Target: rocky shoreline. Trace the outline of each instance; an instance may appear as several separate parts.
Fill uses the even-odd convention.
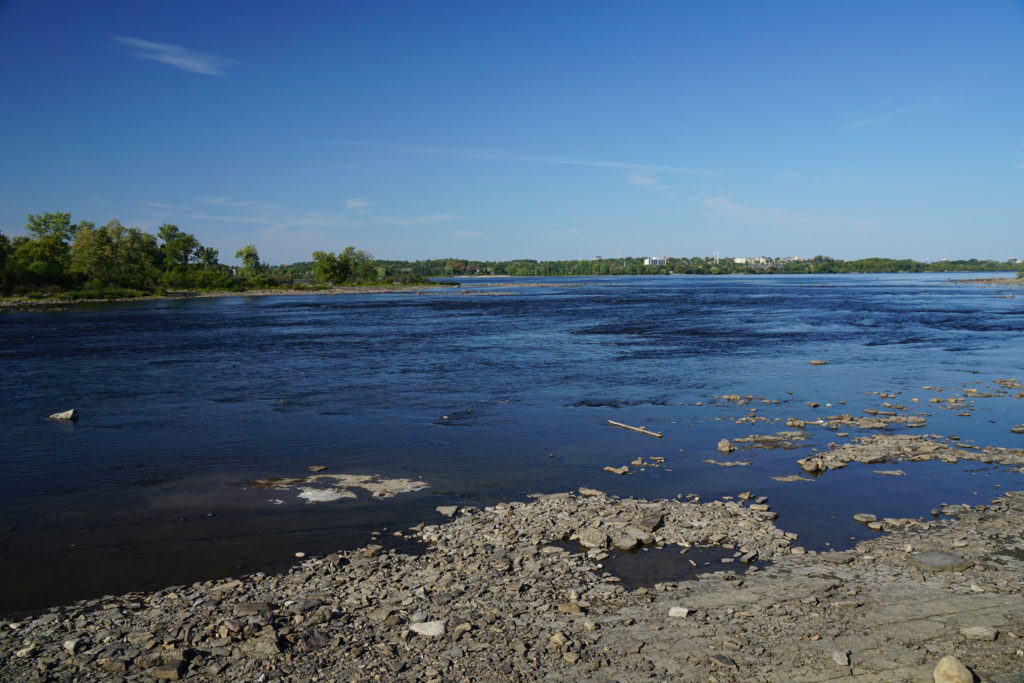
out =
[[[940,505],[920,519],[881,518],[867,508],[853,517],[879,535],[844,552],[813,552],[778,526],[770,499],[747,490],[709,502],[681,493],[674,499],[620,499],[591,488],[483,507],[440,506],[434,519],[393,535],[406,553],[375,544],[313,558],[297,552],[297,562],[282,574],[263,573],[79,602],[24,619],[0,621],[0,681],[137,681],[164,680],[233,681],[400,680],[421,681],[831,681],[1024,681],[1024,491],[1007,492],[987,506]],[[856,463],[875,465],[929,460],[950,463],[968,460],[1024,471],[1024,448],[976,447],[953,436],[885,431],[923,427],[928,413],[891,403],[897,393],[878,393],[884,402],[857,415],[765,419],[754,409],[735,423],[785,422],[786,431],[721,440],[717,448],[723,466],[747,465],[758,450],[801,449],[811,427],[824,427],[844,439],[848,428],[873,430],[794,461],[795,474],[772,479],[801,482]],[[353,485],[382,498],[428,486],[425,482],[321,473],[323,466],[311,466],[312,476],[260,480],[252,485],[293,494],[310,502],[351,497]],[[922,404],[969,415],[981,399],[1024,399],[1024,385],[1015,379],[998,379],[991,388],[923,389],[940,393]],[[635,586],[613,571],[621,559],[667,567],[672,579]],[[769,399],[728,394],[719,398],[730,404],[773,403]],[[638,459],[629,465],[656,468],[662,464]],[[902,475],[902,470],[886,469],[877,474]],[[1024,423],[1009,430],[1024,434]]]
[[[718,501],[617,499],[591,489],[480,508],[441,507],[436,524],[419,525],[403,535],[423,542],[423,555],[407,555],[375,545],[316,558],[302,558],[284,574],[248,576],[86,601],[50,610],[42,616],[0,623],[0,681],[127,680],[309,681],[324,680],[822,681],[840,680],[928,681],[942,657],[955,656],[985,681],[1018,681],[1024,659],[1024,545],[1019,534],[1024,492],[1007,493],[986,507],[943,507],[944,519],[895,520],[882,535],[845,552],[814,553],[800,548],[798,538],[775,527],[768,501],[749,492]],[[698,577],[629,590],[602,566],[611,552],[642,547],[649,553],[674,553],[679,563],[700,547],[716,547],[721,558],[695,567]]]

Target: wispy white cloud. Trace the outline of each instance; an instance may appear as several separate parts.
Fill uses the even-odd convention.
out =
[[[878,224],[874,221],[854,219],[842,216],[820,216],[801,211],[797,211],[768,207],[751,207],[737,204],[725,197],[710,197],[702,200],[702,204],[705,208],[704,216],[732,228],[745,229],[778,229],[796,231],[810,231],[831,229],[860,230],[871,228]]]
[[[546,230],[541,234],[551,237],[562,237],[566,236],[573,237],[578,237],[586,234],[588,232],[581,228],[562,228],[558,229]]]
[[[205,197],[200,200],[206,204],[218,206],[223,206],[237,208],[252,208],[262,210],[276,209],[279,205],[271,203],[261,202],[254,200],[235,201],[228,197]]]
[[[465,238],[469,238],[478,236],[482,234],[479,230],[456,230],[451,233],[454,237]]]
[[[273,232],[296,229],[356,229],[377,226],[387,226],[404,227],[434,224],[461,218],[458,214],[432,214],[416,216],[377,216],[355,217],[350,214],[345,214],[314,210],[296,211],[283,206],[250,200],[240,201],[225,197],[201,198],[202,203],[237,210],[233,212],[208,213],[195,211],[184,216],[188,218],[229,223],[249,223],[266,226]],[[359,199],[346,201],[346,206],[355,201],[352,207],[358,210],[360,206],[374,206],[367,201]],[[358,213],[367,213],[364,209]]]
[[[167,204],[154,202],[143,202],[142,201],[143,205],[155,208],[168,209],[171,207]]]
[[[436,214],[407,218],[393,217],[383,216],[370,219],[366,222],[379,225],[410,226],[432,224],[453,220],[461,218],[461,216],[456,214]]]
[[[188,218],[203,220],[210,220],[222,222],[234,223],[238,222],[271,225],[277,222],[267,216],[253,215],[216,215],[193,213],[186,216]]]
[[[373,149],[395,153],[442,157],[547,165],[592,167],[699,175],[716,175],[717,171],[706,169],[675,166],[668,166],[619,161],[610,161],[546,155],[524,154],[511,152],[467,149],[453,147],[402,145],[369,141],[338,141],[333,143],[350,147]]]
[[[872,126],[888,124],[897,120],[906,113],[906,109],[897,109],[874,116],[854,121],[846,124],[841,127],[844,129],[854,129],[868,126]]]
[[[650,174],[631,173],[626,175],[626,180],[628,184],[635,186],[649,186],[656,185],[658,182],[657,178]]]
[[[366,213],[375,205],[363,198],[353,198],[348,200],[344,203],[345,209],[351,211],[357,211],[360,213]]]
[[[225,75],[227,69],[238,64],[236,61],[214,55],[202,53],[180,46],[159,43],[128,36],[113,36],[114,40],[124,45],[134,48],[134,56],[139,58],[158,62],[192,73],[215,76]]]

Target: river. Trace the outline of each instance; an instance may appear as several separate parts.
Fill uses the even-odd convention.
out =
[[[783,483],[771,477],[797,473],[796,459],[844,438],[818,426],[796,450],[751,450],[731,456],[752,465],[726,468],[710,464],[718,439],[786,430],[781,420],[879,408],[879,391],[930,416],[922,432],[957,436],[981,446],[1024,446],[1010,426],[1024,421],[1018,400],[979,400],[969,416],[935,408],[932,388],[991,388],[993,378],[1024,377],[1024,299],[1014,288],[955,283],[948,274],[473,279],[423,293],[237,297],[109,303],[8,311],[0,316],[0,612],[11,613],[79,599],[280,567],[297,552],[320,553],[370,542],[391,543],[393,530],[440,519],[434,507],[449,504],[484,504],[583,486],[648,498],[695,494],[705,500],[750,490],[770,498],[781,528],[797,533],[806,548],[845,547],[873,532],[849,520],[854,511],[916,518],[942,502],[981,503],[1022,480],[1019,474],[981,463],[902,463],[907,476],[881,476],[858,464],[809,482]],[[311,465],[326,466],[325,474],[368,474],[422,480],[430,488],[381,500],[368,496],[311,504],[289,492],[251,486],[258,478],[307,476]],[[602,470],[638,459],[664,458],[664,464],[618,476]],[[81,415],[75,424],[49,421],[47,415],[72,407]],[[606,425],[610,419],[662,433],[661,439]],[[744,407],[715,397],[725,393],[758,397]],[[753,408],[770,422],[736,424]]]

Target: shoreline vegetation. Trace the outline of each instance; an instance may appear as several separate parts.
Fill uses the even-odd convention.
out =
[[[79,301],[213,295],[224,292],[317,291],[332,287],[431,286],[426,277],[387,268],[367,253],[350,246],[338,253],[314,251],[311,261],[285,266],[272,266],[262,261],[255,245],[245,245],[234,254],[242,263],[240,268],[221,264],[218,250],[201,244],[196,237],[168,223],[159,227],[155,235],[113,220],[100,227],[86,221],[74,224],[69,213],[47,213],[28,216],[27,235],[10,238],[0,232],[0,295],[21,303],[37,300]]]
[[[905,259],[872,258],[846,261],[821,255],[806,259],[797,257],[757,258],[674,257],[539,261],[535,260],[485,261],[445,259],[411,261],[374,259],[370,254],[350,246],[338,253],[314,251],[311,260],[275,266],[262,262],[255,245],[245,245],[234,254],[243,263],[239,268],[220,263],[218,250],[201,244],[196,237],[170,224],[160,225],[155,235],[113,220],[100,227],[88,221],[72,224],[71,213],[46,213],[28,216],[26,235],[13,238],[0,234],[0,303],[6,306],[162,298],[269,295],[274,294],[406,291],[410,287],[436,286],[429,278],[485,276],[489,277],[558,276],[893,273],[916,272],[1003,272],[1016,270],[1024,282],[1024,270],[1018,262],[970,259],[921,262]],[[1011,279],[977,280],[985,284],[1007,284],[1017,282]]]

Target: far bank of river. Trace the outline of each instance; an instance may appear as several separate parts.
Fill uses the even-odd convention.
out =
[[[434,291],[438,288],[457,287],[463,282],[474,287],[542,287],[551,286],[550,282],[539,283],[525,281],[538,278],[503,275],[482,275],[438,278],[433,285],[336,286],[319,289],[257,289],[237,291],[215,291],[211,292],[183,291],[165,294],[138,297],[102,298],[44,298],[14,297],[0,298],[0,310],[39,306],[64,306],[79,303],[98,303],[128,301],[176,300],[202,298],[360,294],[426,292]],[[975,278],[950,278],[953,283],[1010,286],[1024,286],[1024,278],[1006,278],[979,277]],[[602,280],[613,284],[616,278],[633,277],[647,278],[684,277],[709,277],[680,274],[670,276],[660,275],[638,276],[607,276]],[[772,275],[725,274],[714,277],[747,277],[766,278]],[[560,286],[585,286],[577,283],[566,282]],[[561,276],[554,278],[568,280],[573,276]],[[490,279],[499,280],[496,282],[481,282]],[[950,272],[950,276],[963,274]],[[595,276],[587,280],[594,280],[600,276]],[[860,275],[855,272],[845,275]]]

